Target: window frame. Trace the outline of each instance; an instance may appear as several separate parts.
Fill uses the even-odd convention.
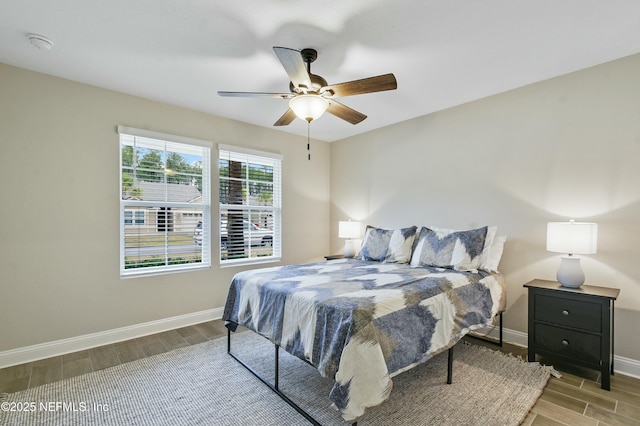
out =
[[[237,259],[223,259],[223,249],[221,239],[221,225],[217,226],[218,261],[221,268],[243,265],[250,265],[280,262],[282,258],[282,158],[281,154],[222,144],[218,144],[217,157],[218,187],[220,189],[220,161],[224,153],[228,153],[237,158],[244,158],[260,162],[273,167],[273,197],[271,206],[262,206],[246,204],[223,204],[220,199],[220,190],[218,192],[218,224],[222,224],[224,212],[230,208],[251,212],[271,212],[273,220],[272,256],[262,256]],[[248,177],[242,181],[248,184],[250,180]]]
[[[120,278],[126,278],[183,272],[211,268],[211,252],[210,231],[211,215],[211,149],[213,144],[207,141],[124,126],[117,126],[119,153],[119,188],[120,208],[119,234],[120,250]],[[123,172],[127,169],[123,165],[123,146],[128,145],[127,140],[133,138],[135,144],[136,138],[144,139],[143,144],[164,144],[164,153],[177,152],[182,155],[190,152],[202,150],[202,181],[200,191],[200,202],[196,203],[178,201],[158,200],[150,201],[123,197]],[[170,264],[169,242],[166,235],[173,230],[174,223],[167,225],[158,218],[154,221],[149,221],[146,210],[143,212],[144,223],[137,223],[138,219],[136,212],[141,207],[158,211],[174,209],[171,215],[165,213],[164,220],[175,215],[198,219],[198,215],[201,214],[202,226],[202,238],[200,248],[188,253],[195,253],[200,256],[200,261],[191,263]],[[164,247],[164,264],[159,266],[148,266],[128,268],[126,262],[127,253],[125,248],[126,228],[133,226],[152,226],[154,222],[159,230],[161,225],[165,226],[164,231],[158,230],[158,235],[164,232],[165,242],[158,247]],[[165,174],[161,183],[167,187],[169,172],[165,169]],[[127,224],[126,219],[131,219],[132,223]],[[184,144],[184,151],[178,150]],[[130,212],[129,216],[124,212]]]

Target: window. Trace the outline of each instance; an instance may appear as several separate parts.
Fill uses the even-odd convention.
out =
[[[134,224],[138,225],[140,224],[144,224],[145,213],[144,210],[125,210],[124,214],[125,220],[125,225],[130,225]]]
[[[219,191],[220,261],[221,265],[233,265],[243,263],[257,263],[271,261],[279,261],[281,257],[281,156],[274,154],[220,145],[219,150]]]
[[[210,205],[210,149],[208,142],[119,126],[120,142],[120,275],[127,276],[172,272],[210,266]]]

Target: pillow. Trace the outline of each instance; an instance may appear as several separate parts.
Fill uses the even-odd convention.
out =
[[[497,272],[498,263],[500,263],[500,257],[502,257],[502,248],[507,237],[505,236],[500,237],[502,242],[502,246],[495,248],[499,251],[494,252],[498,256],[497,261],[488,262],[494,239],[498,230],[498,226],[487,226],[487,235],[484,241],[484,247],[480,256],[480,260],[478,264],[478,268],[489,272]],[[455,232],[458,230],[450,229],[438,228],[434,226],[430,226],[431,229],[437,232]]]
[[[389,263],[408,263],[411,258],[411,254],[413,243],[417,230],[417,226],[393,230],[389,230],[373,227],[368,225],[366,229],[360,253],[358,259],[362,260],[388,262]]]
[[[497,226],[487,226],[487,232],[483,249],[478,265],[482,265],[486,263],[488,258],[493,241],[497,232]],[[438,233],[446,233],[461,232],[458,230],[446,229],[430,226],[429,228]],[[485,268],[479,267],[480,270]]]
[[[492,245],[497,232],[497,226],[488,226],[487,231],[484,248],[480,258],[479,265],[485,264],[489,256]]]
[[[484,261],[480,263],[479,269],[481,269],[490,272],[498,272],[498,266],[502,256],[503,252],[504,245],[506,241],[507,236],[496,236],[493,240],[488,255]]]
[[[481,228],[464,231],[445,230],[441,229],[437,231],[423,226],[418,236],[418,242],[414,250],[411,261],[411,266],[430,266],[454,269],[460,271],[477,271],[485,245],[488,227]]]

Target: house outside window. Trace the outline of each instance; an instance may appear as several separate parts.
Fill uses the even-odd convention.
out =
[[[210,142],[119,126],[120,146],[120,271],[121,277],[177,272],[211,266],[209,231],[210,227]]]
[[[281,261],[281,155],[224,145],[220,145],[218,166],[219,180],[219,229],[220,265],[225,266]]]

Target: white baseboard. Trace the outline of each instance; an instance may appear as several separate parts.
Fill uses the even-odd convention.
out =
[[[614,354],[614,372],[637,378],[640,378],[640,361],[620,356]],[[528,343],[528,337],[527,333],[517,331],[504,328],[503,331],[503,341],[512,344],[524,347],[527,347]],[[497,325],[496,327],[484,327],[473,331],[478,335],[490,337],[497,340],[499,339],[499,329]]]
[[[614,355],[614,371],[631,377],[640,378],[640,361],[620,356]]]
[[[51,357],[79,351],[153,334],[221,318],[224,308],[215,308],[208,310],[202,311],[129,326],[50,342],[0,352],[0,368],[4,368]]]
[[[527,333],[525,333],[514,330],[503,328],[503,341],[508,343],[513,344],[518,346],[527,347],[528,342]],[[474,330],[473,333],[480,336],[489,337],[496,340],[499,340],[499,327],[500,326],[496,325],[492,327],[484,327]]]

